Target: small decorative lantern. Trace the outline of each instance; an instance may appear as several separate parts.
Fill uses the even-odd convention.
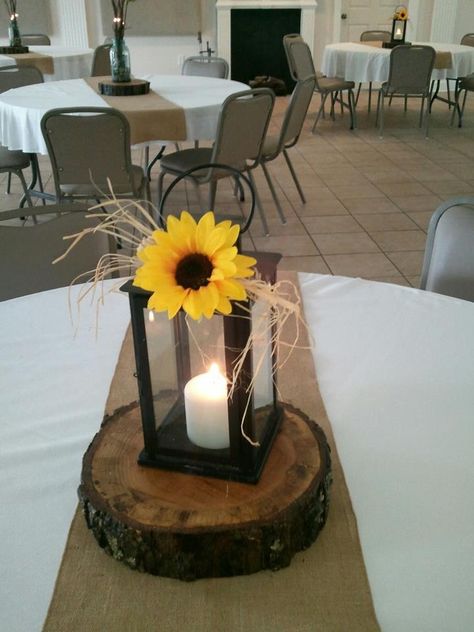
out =
[[[276,351],[272,342],[272,327],[259,327],[259,331],[267,331],[266,339],[254,341],[253,348],[247,354],[231,390],[236,363],[240,359],[256,321],[265,317],[265,313],[258,301],[233,303],[232,313],[227,316],[215,313],[210,319],[201,318],[198,322],[187,318],[182,309],[171,321],[166,314],[151,311],[146,307],[151,293],[127,282],[121,289],[129,293],[144,443],[138,462],[142,465],[180,470],[185,472],[254,483],[258,480],[282,418],[282,408],[277,404],[274,371]],[[274,284],[276,267],[281,255],[265,253],[257,257],[257,269],[266,280]]]
[[[401,5],[396,8],[392,18],[392,25],[391,38],[390,42],[384,42],[383,47],[386,48],[393,48],[396,46],[409,43],[405,41],[406,31],[406,27],[408,19],[408,11],[406,7]]]

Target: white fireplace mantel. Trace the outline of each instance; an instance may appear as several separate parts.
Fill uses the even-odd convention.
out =
[[[216,4],[217,16],[217,54],[226,59],[230,64],[231,54],[231,10],[236,9],[301,9],[301,35],[310,47],[313,55],[315,54],[313,50],[315,27],[316,11],[318,4],[316,0],[217,0]]]

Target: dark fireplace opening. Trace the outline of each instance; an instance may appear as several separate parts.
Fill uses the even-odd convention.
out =
[[[284,81],[288,92],[292,91],[294,83],[290,75],[282,41],[284,34],[300,32],[301,9],[232,9],[231,14],[231,79],[246,83],[258,76],[270,76]]]

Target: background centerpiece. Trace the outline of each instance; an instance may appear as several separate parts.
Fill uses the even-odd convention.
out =
[[[10,52],[11,54],[28,52],[28,48],[22,46],[21,36],[18,23],[17,0],[3,0],[8,13],[9,19],[8,33],[9,35],[9,47],[1,47],[1,52],[7,53]]]
[[[130,53],[124,38],[127,14],[129,2],[133,2],[136,0],[111,0],[114,15],[113,22],[113,27],[114,33],[112,46],[110,52],[111,73],[113,81],[119,83],[129,82],[131,78],[131,74]]]

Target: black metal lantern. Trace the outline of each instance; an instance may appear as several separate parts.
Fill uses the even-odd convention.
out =
[[[272,330],[268,327],[266,339],[258,341],[247,355],[231,396],[228,391],[235,364],[248,340],[256,319],[264,319],[264,310],[259,302],[234,303],[230,316],[215,314],[211,319],[187,320],[182,310],[170,321],[166,313],[149,312],[147,305],[150,293],[134,286],[130,280],[121,288],[129,294],[144,443],[144,448],[138,458],[139,464],[252,483],[258,481],[282,417],[282,410],[277,402],[274,369],[275,349],[272,345]],[[273,283],[280,255],[269,253],[257,255],[257,269],[266,280]],[[259,369],[254,378],[254,366],[257,362]]]
[[[400,19],[396,14],[392,20],[391,41],[382,43],[384,48],[393,48],[399,45],[406,44],[410,43],[405,41],[406,33],[407,19]]]

